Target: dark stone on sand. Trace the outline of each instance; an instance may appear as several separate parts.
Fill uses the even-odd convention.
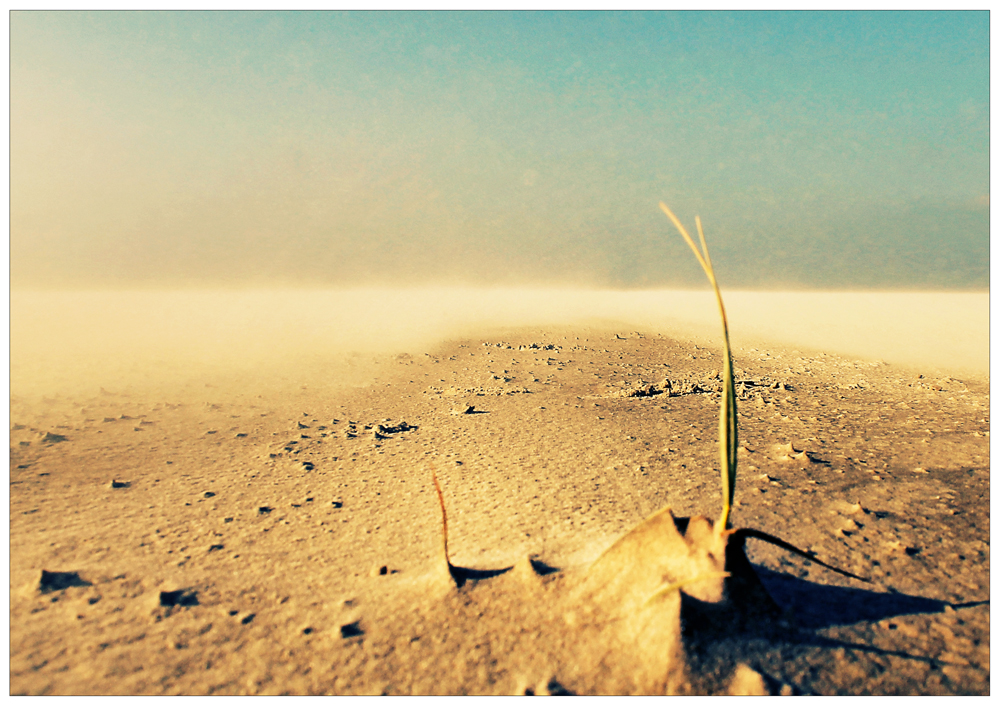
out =
[[[555,696],[574,696],[575,694],[561,684],[554,678],[551,678],[546,687],[549,694]]]
[[[266,506],[262,506],[258,508],[258,514],[261,515],[269,514],[273,509],[273,508]]]
[[[342,638],[350,638],[364,635],[364,632],[360,625],[360,621],[355,621],[355,622],[341,626],[340,631]]]
[[[91,583],[81,578],[77,572],[50,572],[42,569],[39,585],[39,591],[44,594],[65,589],[71,587],[79,587],[92,585]]]
[[[159,597],[159,605],[165,607],[187,607],[199,605],[197,597],[197,592],[189,589],[180,589],[175,591],[170,591],[160,592]]]

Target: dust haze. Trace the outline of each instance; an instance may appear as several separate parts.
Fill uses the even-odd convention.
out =
[[[707,290],[622,291],[587,289],[481,289],[449,288],[322,290],[63,292],[15,290],[11,296],[11,391],[14,396],[54,396],[59,394],[167,390],[211,397],[213,385],[262,394],[295,385],[297,380],[323,380],[332,389],[369,383],[379,376],[378,365],[401,355],[422,355],[454,337],[501,336],[504,331],[522,327],[585,328],[625,334],[633,330],[685,338],[715,349],[720,340],[714,299]],[[758,292],[725,290],[724,294],[737,358],[753,355],[754,346],[774,345],[840,354],[979,377],[988,376],[988,293]]]
[[[989,274],[988,13],[134,13],[16,12],[11,15],[11,352],[14,390],[135,385],[152,381],[241,376],[244,381],[293,380],[302,365],[326,366],[331,383],[368,379],[371,356],[422,351],[446,338],[504,327],[603,324],[718,336],[701,270],[656,204],[664,200],[687,224],[702,216],[737,343],[763,337],[795,345],[898,361],[984,371]]]

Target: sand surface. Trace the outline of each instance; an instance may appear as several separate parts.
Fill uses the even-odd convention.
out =
[[[650,514],[669,505],[677,515],[717,515],[718,332],[706,293],[371,291],[348,293],[12,293],[10,524],[11,692],[33,694],[449,693],[648,693],[649,646],[607,639],[615,625],[597,620],[579,594],[601,553]],[[742,451],[733,525],[767,531],[871,582],[848,579],[769,544],[749,539],[747,555],[783,614],[767,632],[684,622],[681,693],[989,694],[989,402],[985,295],[830,295],[820,296],[726,293],[735,347]],[[448,554],[466,579],[457,587],[442,562],[442,519],[431,471],[437,472],[448,513]]]

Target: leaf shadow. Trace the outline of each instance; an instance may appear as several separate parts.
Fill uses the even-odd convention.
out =
[[[960,603],[953,603],[895,592],[879,592],[858,588],[820,584],[755,565],[753,569],[780,611],[785,612],[785,619],[754,605],[743,605],[749,620],[733,629],[734,623],[713,604],[706,604],[682,594],[682,613],[684,617],[684,640],[687,656],[697,672],[712,673],[740,661],[749,663],[766,661],[765,654],[777,655],[778,663],[794,659],[801,649],[822,648],[829,649],[840,648],[874,656],[891,656],[910,661],[941,665],[940,658],[909,649],[886,649],[859,637],[857,641],[824,635],[823,630],[834,626],[876,622],[906,615],[943,613],[947,607],[958,609],[990,604],[989,600]],[[809,685],[797,684],[795,693],[812,693]],[[773,694],[779,685],[771,684]]]
[[[799,627],[807,629],[820,629],[838,625],[847,625],[862,622],[874,622],[902,615],[943,612],[947,606],[958,607],[948,602],[895,592],[879,592],[858,588],[820,584],[755,565],[755,570],[763,584],[779,606],[792,612]],[[977,604],[961,604],[969,607]]]

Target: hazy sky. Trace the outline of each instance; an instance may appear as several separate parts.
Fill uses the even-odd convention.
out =
[[[847,13],[384,13],[14,12],[11,16],[11,263],[13,286],[62,286],[347,285],[383,283],[589,284],[620,287],[703,286],[703,275],[656,203],[663,199],[688,223],[701,214],[723,287],[984,287],[988,285],[988,16],[987,12]]]

